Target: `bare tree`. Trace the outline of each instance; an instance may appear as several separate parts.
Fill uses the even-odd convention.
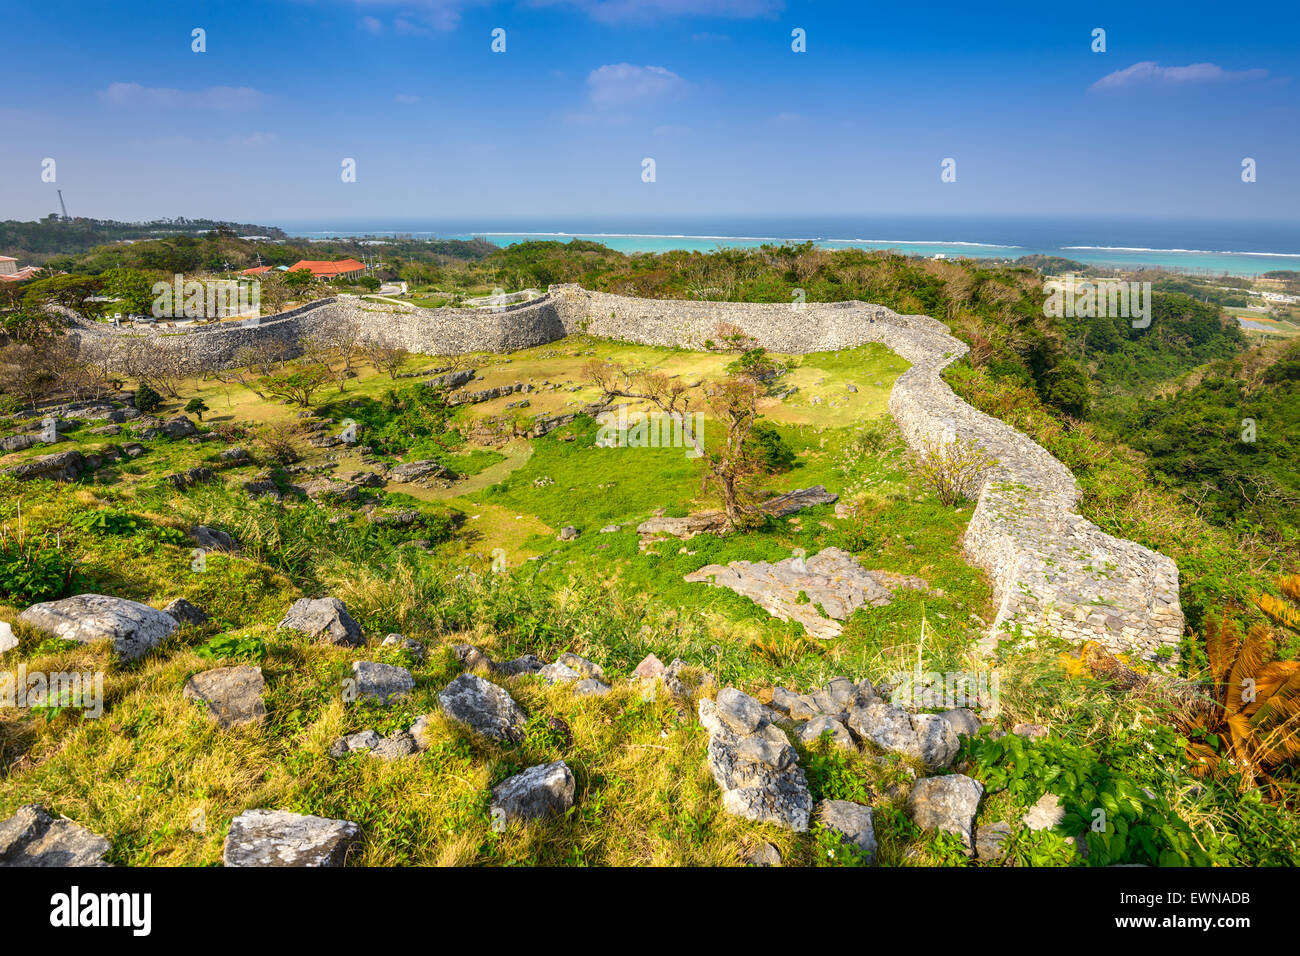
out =
[[[757,511],[754,491],[748,485],[749,480],[761,470],[760,462],[747,440],[758,416],[757,403],[762,390],[752,379],[742,376],[730,376],[724,380],[709,383],[705,388],[706,401],[714,416],[725,428],[724,441],[712,451],[706,449],[703,458],[705,468],[703,482],[705,486],[712,485],[720,491],[729,522],[733,528],[751,524]]]
[[[406,349],[399,346],[392,346],[376,341],[367,344],[365,350],[368,359],[375,368],[387,372],[391,380],[396,378],[398,373],[407,360],[410,353]]]

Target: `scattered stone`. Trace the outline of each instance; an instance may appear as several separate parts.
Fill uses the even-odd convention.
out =
[[[777,848],[772,843],[764,842],[757,847],[744,854],[742,858],[746,865],[760,867],[781,866],[781,857]]]
[[[123,445],[122,448],[126,456],[133,459],[138,457],[144,453],[144,446],[137,442],[130,442]]]
[[[163,609],[163,613],[168,614],[179,624],[183,626],[189,625],[194,626],[200,625],[209,620],[209,615],[204,611],[184,598],[176,598]]]
[[[164,480],[169,483],[177,490],[185,490],[198,484],[212,480],[216,476],[211,469],[204,467],[194,467],[182,472],[166,475]]]
[[[445,713],[451,718],[467,725],[474,731],[500,741],[516,743],[523,741],[526,715],[509,693],[502,688],[474,674],[463,673],[449,684],[437,697]]]
[[[807,745],[811,745],[817,742],[826,733],[831,733],[831,741],[834,746],[852,750],[856,749],[852,736],[846,727],[836,719],[825,715],[815,717],[807,721],[797,732],[800,741]]]
[[[242,447],[237,446],[220,451],[218,456],[220,460],[232,463],[242,463],[251,462],[252,458],[248,451]]]
[[[0,452],[14,452],[26,450],[42,442],[41,436],[37,435],[24,434],[6,437],[0,440]]]
[[[408,653],[417,660],[423,660],[426,655],[426,649],[424,645],[413,639],[407,638],[397,633],[389,633],[381,643],[381,647],[395,647]]]
[[[501,816],[506,822],[538,819],[553,815],[561,815],[574,804],[575,777],[563,760],[546,765],[534,766],[496,786],[492,792],[491,810],[494,817]]]
[[[558,540],[563,541],[570,541],[574,540],[579,536],[579,532],[577,528],[573,526],[564,526],[561,530],[558,536]]]
[[[605,534],[617,532],[621,530],[621,525],[615,524],[607,525],[599,529],[599,533]]]
[[[642,660],[632,672],[632,677],[641,680],[652,680],[662,676],[666,669],[662,662],[652,652]]]
[[[108,840],[69,820],[54,817],[40,805],[30,804],[19,807],[14,815],[0,822],[0,867],[37,867],[46,868],[107,866],[104,857],[111,848]]]
[[[908,810],[914,821],[922,830],[935,829],[957,835],[968,854],[973,852],[973,833],[974,819],[984,791],[980,783],[965,775],[952,774],[921,779],[914,786],[908,801]]]
[[[871,807],[849,801],[835,800],[824,800],[817,805],[817,820],[824,826],[838,833],[846,844],[854,847],[863,854],[868,865],[874,865],[877,846],[873,826],[873,812]]]
[[[611,686],[593,678],[587,678],[579,681],[574,684],[572,690],[575,695],[582,696],[586,696],[590,695],[601,696],[607,694],[612,690]]]
[[[298,814],[282,810],[250,809],[233,819],[225,843],[223,857],[224,865],[232,867],[334,867],[343,865],[350,850],[360,841],[360,827],[352,822]]]
[[[977,826],[975,833],[975,856],[981,862],[996,862],[1004,858],[1006,851],[1005,844],[1012,834],[1012,827],[1003,821]]]
[[[265,681],[260,667],[248,664],[214,669],[194,675],[184,686],[183,695],[186,700],[199,701],[207,705],[209,715],[222,730],[258,722],[264,719],[266,711],[262,695],[265,689]]]
[[[356,683],[356,692],[359,698],[376,700],[385,706],[389,705],[397,698],[409,695],[414,690],[415,682],[412,674],[404,668],[377,662],[357,661],[352,664],[353,679]]]
[[[557,662],[575,671],[584,678],[592,678],[604,682],[605,676],[603,669],[597,664],[569,652],[558,655]]]
[[[321,598],[302,598],[294,602],[277,628],[296,630],[315,640],[324,640],[332,644],[356,646],[364,642],[360,627],[348,612],[343,602],[334,597]]]
[[[125,660],[138,659],[177,629],[179,625],[173,617],[146,605],[120,598],[96,594],[82,594],[73,597],[33,605],[19,615],[18,621],[40,631],[65,639],[85,643],[109,638],[119,657]]]
[[[575,682],[581,679],[581,675],[575,670],[559,662],[543,666],[538,673],[547,684]]]
[[[495,672],[510,676],[517,676],[523,674],[539,673],[545,666],[543,661],[534,655],[526,654],[509,661],[490,665]]]
[[[204,551],[215,551],[233,553],[238,552],[238,546],[235,540],[226,532],[204,526],[200,525],[189,528],[187,533]]]
[[[1049,731],[1045,726],[1038,724],[1021,722],[1014,725],[1011,733],[1033,739],[1045,738],[1049,735]]]
[[[447,469],[436,461],[430,460],[422,460],[399,465],[393,468],[388,475],[389,480],[396,483],[422,482],[432,478],[442,479],[451,477]]]
[[[496,666],[487,655],[478,648],[469,644],[459,643],[452,645],[451,649],[455,657],[469,670],[495,670]]]
[[[319,478],[306,483],[303,488],[307,496],[312,500],[317,502],[340,501],[356,501],[359,497],[360,492],[357,486],[345,481],[326,478]]]
[[[18,638],[14,634],[11,626],[8,622],[0,621],[0,654],[5,653],[17,647],[19,643]]]

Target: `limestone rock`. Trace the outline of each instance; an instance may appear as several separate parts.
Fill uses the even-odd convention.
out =
[[[593,678],[585,678],[573,684],[572,690],[575,695],[580,696],[602,696],[609,693],[612,689],[611,686]]]
[[[184,685],[183,696],[188,700],[201,701],[207,705],[210,717],[223,729],[258,722],[264,719],[266,711],[262,695],[265,689],[265,681],[260,667],[248,665],[212,669],[195,675]]]
[[[996,862],[1002,859],[1006,853],[1005,843],[1010,838],[1012,831],[1011,826],[1004,822],[995,822],[978,826],[975,832],[975,854],[977,859],[982,862]]]
[[[905,711],[882,700],[874,698],[854,707],[850,713],[848,726],[859,739],[869,742],[883,750],[908,756],[921,760],[932,770],[949,766],[960,747],[960,742],[950,723],[940,715],[924,714],[910,715]]]
[[[710,733],[708,748],[708,766],[722,793],[723,808],[729,813],[757,822],[769,822],[800,832],[807,831],[812,804],[804,773],[797,763],[797,755],[782,731],[769,722],[756,700],[746,698],[754,707],[739,699],[746,696],[737,692],[728,696],[725,713],[712,701],[705,698],[699,702],[699,721]],[[739,734],[732,728],[754,726],[753,733]]]
[[[835,800],[824,800],[817,805],[817,820],[823,825],[837,832],[845,843],[852,845],[864,855],[869,865],[874,865],[877,846],[873,824],[873,812],[871,807],[849,801]]]
[[[69,820],[55,818],[39,805],[32,804],[20,807],[14,815],[0,822],[0,867],[98,867],[107,865],[103,858],[111,848],[108,840]]]
[[[198,430],[194,422],[184,415],[180,415],[165,421],[159,426],[159,430],[168,437],[173,439],[193,436],[198,434]]]
[[[352,822],[298,814],[281,810],[251,809],[232,819],[224,847],[223,860],[228,867],[335,867],[343,865],[349,852],[360,840],[360,827]]]
[[[577,528],[573,526],[565,526],[559,531],[558,540],[563,541],[571,541],[577,539],[579,532]]]
[[[0,621],[0,655],[17,647],[19,643],[18,638],[14,634],[11,626],[8,622]]]
[[[96,594],[83,594],[55,601],[39,603],[28,608],[19,615],[18,621],[53,636],[84,643],[105,639],[111,640],[115,651],[121,659],[132,660],[140,657],[179,628],[177,621],[169,615],[146,605],[120,598]]]
[[[406,668],[370,661],[357,661],[352,664],[352,672],[358,698],[377,700],[385,706],[389,705],[397,698],[409,695],[414,690],[415,682],[412,674]]]
[[[983,725],[980,717],[968,708],[955,708],[944,712],[940,715],[948,722],[958,737],[969,736],[975,736]]]
[[[426,655],[426,647],[419,642],[397,633],[389,633],[381,643],[381,647],[395,647],[408,653],[417,660],[423,660]]]
[[[659,516],[648,519],[637,527],[638,534],[644,536],[669,535],[687,540],[700,534],[725,534],[731,529],[725,511],[705,511],[682,517],[669,517]]]
[[[356,646],[364,642],[360,627],[350,615],[342,601],[332,597],[321,598],[303,598],[294,602],[277,628],[297,630],[313,639],[326,641],[331,644]]]
[[[810,488],[794,490],[770,499],[758,505],[761,510],[775,517],[784,517],[806,508],[818,505],[835,503],[839,496],[826,490],[824,486],[818,485]]]
[[[538,673],[544,669],[545,665],[542,660],[531,654],[525,654],[512,660],[495,664],[490,664],[491,670],[509,676]],[[466,664],[470,666],[467,659]]]
[[[496,786],[492,792],[491,808],[495,816],[499,812],[506,821],[538,819],[553,815],[561,815],[574,803],[575,777],[565,762],[561,760],[545,765],[534,766]]]
[[[235,553],[239,550],[236,541],[226,532],[199,525],[190,528],[188,534],[196,543],[199,547],[207,551],[215,551],[231,553]]]
[[[516,743],[523,741],[526,715],[509,693],[502,688],[474,674],[464,672],[437,695],[444,712],[453,719],[466,724],[473,730],[500,741]]]
[[[8,474],[20,480],[43,478],[61,482],[67,482],[75,480],[84,468],[84,457],[76,450],[71,450],[38,457],[3,470],[0,474]]]
[[[652,680],[663,675],[666,669],[662,662],[651,652],[642,660],[633,671],[631,677],[638,679],[647,679]]]
[[[762,867],[781,866],[781,857],[777,848],[772,843],[764,842],[757,847],[747,852],[743,856],[744,863],[749,866]]]
[[[564,652],[557,658],[557,662],[575,671],[584,678],[590,678],[601,681],[605,681],[605,675],[600,665],[568,652]]]
[[[203,624],[209,619],[209,615],[204,611],[184,598],[176,598],[163,609],[163,613],[168,614],[179,624],[183,626],[188,625],[195,626]]]
[[[953,774],[920,779],[914,786],[908,801],[908,810],[914,821],[923,831],[935,829],[957,835],[968,853],[972,853],[974,848],[973,835],[974,819],[984,791],[980,783],[965,775]]]
[[[825,733],[830,733],[832,744],[837,747],[852,750],[856,749],[852,736],[846,727],[836,719],[826,716],[817,716],[806,722],[797,732],[800,741],[807,745],[815,744]]]

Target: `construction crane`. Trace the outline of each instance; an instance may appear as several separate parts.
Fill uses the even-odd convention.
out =
[[[57,189],[62,213],[61,220],[65,222],[70,222],[71,218],[68,214],[65,202],[64,202],[61,189]]]

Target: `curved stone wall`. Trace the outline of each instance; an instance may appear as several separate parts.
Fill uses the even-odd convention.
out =
[[[540,299],[494,311],[386,307],[352,298],[326,299],[248,328],[202,328],[183,334],[141,333],[183,345],[205,368],[229,364],[241,347],[269,338],[291,345],[332,321],[351,320],[362,336],[430,355],[486,351],[507,352],[582,333],[643,344],[697,348],[719,337],[720,322],[737,327],[770,351],[792,353],[834,350],[876,341],[912,363],[891,390],[890,410],[912,448],[959,438],[974,440],[998,461],[985,477],[964,542],[968,558],[990,574],[997,609],[989,640],[1009,631],[1052,634],[1073,640],[1098,640],[1114,651],[1133,652],[1152,660],[1175,655],[1183,626],[1176,565],[1170,558],[1132,542],[1110,536],[1075,511],[1081,493],[1069,470],[1040,446],[1004,423],[967,405],[942,380],[941,371],[968,350],[942,323],[925,316],[899,315],[884,307],[858,302],[807,305],[728,303],[641,299],[588,291],[574,285],[556,285]],[[80,325],[80,331],[93,337],[123,334],[109,327]]]

